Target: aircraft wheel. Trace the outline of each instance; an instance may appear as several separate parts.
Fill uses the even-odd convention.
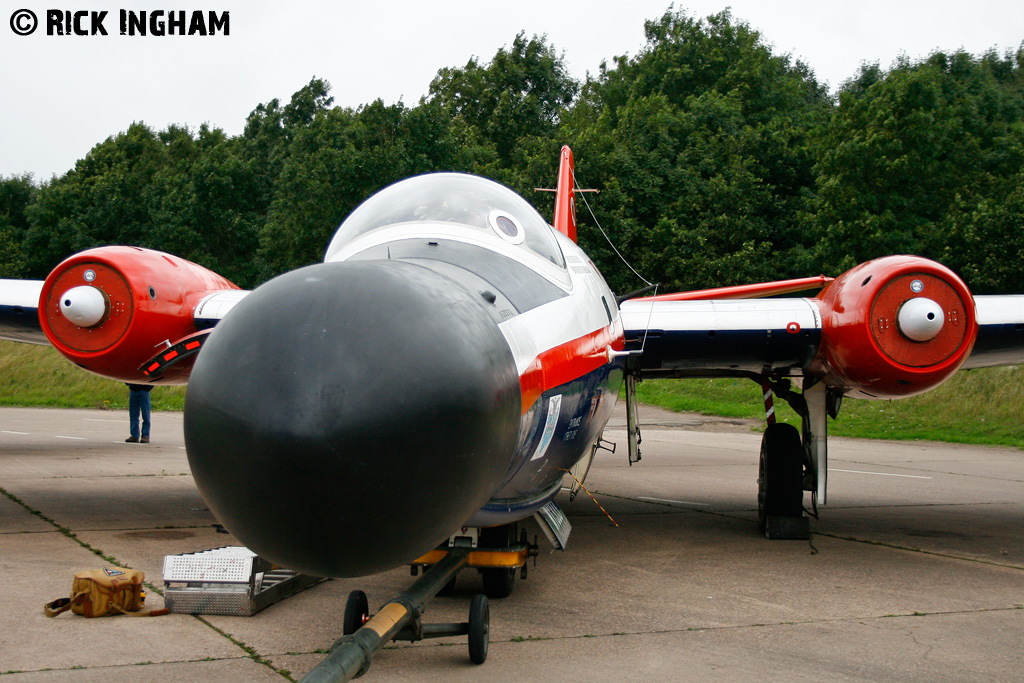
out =
[[[514,591],[516,568],[493,568],[491,569],[482,569],[481,573],[486,596],[491,599],[500,599],[508,597]],[[481,529],[480,536],[480,546],[486,548],[496,548],[505,549],[511,547],[516,541],[516,525],[511,524]]]
[[[507,598],[513,592],[516,569],[514,568],[507,569],[501,568],[495,569],[483,569],[482,576],[485,594],[490,598],[497,599]]]
[[[474,664],[483,664],[487,657],[489,640],[489,606],[487,596],[480,594],[475,594],[472,599],[469,614],[468,643],[470,659]]]
[[[343,635],[350,635],[360,628],[368,619],[368,603],[366,594],[360,590],[355,590],[349,594],[346,602],[343,621]]]
[[[765,533],[768,517],[798,517],[802,515],[803,491],[803,451],[799,431],[792,425],[781,423],[774,423],[767,426],[762,439],[759,464],[758,493],[758,513],[760,532]]]

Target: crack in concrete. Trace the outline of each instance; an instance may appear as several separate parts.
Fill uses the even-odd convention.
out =
[[[112,556],[104,554],[103,551],[80,539],[73,530],[60,524],[29,505],[0,486],[0,493],[32,515],[53,526],[55,531],[63,535],[111,565],[123,568],[130,568]],[[289,671],[274,666],[269,660],[254,649],[211,623],[198,615],[190,615],[194,619],[203,624],[226,639],[244,652],[247,658],[264,665],[288,681],[294,681]],[[145,580],[143,584],[149,590],[163,597],[163,591],[154,584]],[[72,667],[68,669],[45,669],[41,670],[78,670],[86,667]],[[124,666],[141,666],[150,664],[154,662],[143,662]],[[160,663],[176,663],[206,660],[182,660],[178,662],[174,661]],[[217,660],[231,660],[237,658],[217,658]],[[11,672],[0,672],[0,675],[17,672]],[[90,669],[104,667],[88,667]]]

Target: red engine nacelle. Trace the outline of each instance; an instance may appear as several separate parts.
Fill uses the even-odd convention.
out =
[[[898,398],[920,393],[936,387],[956,372],[970,354],[978,331],[973,297],[963,281],[948,268],[927,259],[911,256],[891,256],[864,263],[843,274],[823,290],[819,296],[822,319],[822,341],[816,363],[829,385],[843,388],[848,395],[863,398]]]
[[[193,309],[200,299],[211,292],[238,288],[228,280],[197,264],[162,252],[134,247],[111,246],[86,250],[63,261],[47,277],[40,294],[39,315],[41,326],[50,343],[63,355],[76,364],[96,374],[126,382],[154,382],[138,369],[166,345],[195,332]],[[178,384],[186,382],[192,364],[191,359],[171,368],[155,384]]]

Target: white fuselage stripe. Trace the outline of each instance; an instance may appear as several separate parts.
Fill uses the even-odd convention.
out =
[[[576,245],[560,235],[562,249],[570,265],[569,272],[572,282],[572,289],[569,295],[530,310],[499,324],[499,328],[508,342],[520,375],[529,367],[540,354],[588,335],[609,325],[609,313],[613,320],[618,317],[614,297],[600,276]],[[600,302],[603,295],[605,303]]]

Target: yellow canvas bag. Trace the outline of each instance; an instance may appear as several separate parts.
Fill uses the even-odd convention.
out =
[[[132,616],[155,616],[167,613],[167,610],[140,612],[146,596],[143,590],[144,572],[132,569],[108,567],[101,569],[81,571],[75,574],[70,597],[55,600],[44,605],[44,614],[48,617],[54,617],[70,608],[74,613],[90,618],[118,614],[128,614]]]

